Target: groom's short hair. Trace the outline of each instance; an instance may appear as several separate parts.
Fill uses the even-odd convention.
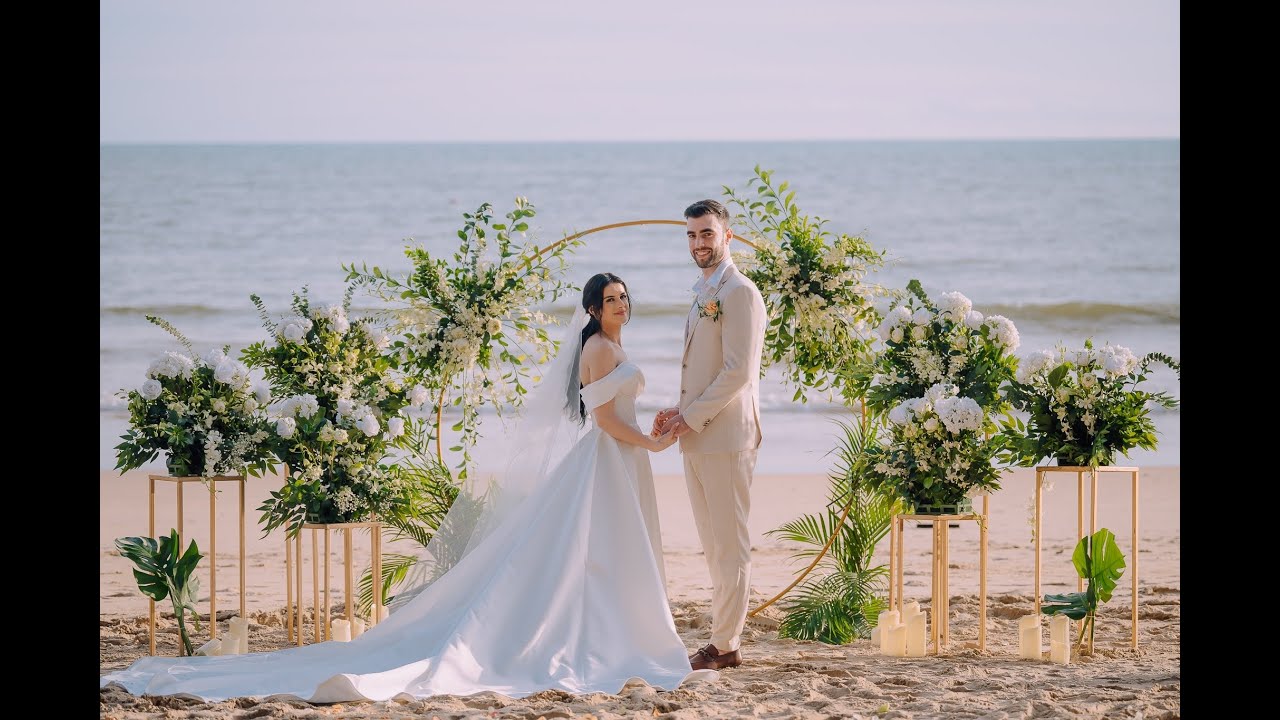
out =
[[[729,225],[729,214],[727,208],[721,203],[713,199],[705,199],[696,202],[686,208],[684,212],[684,217],[689,218],[694,218],[701,217],[708,214],[714,214],[721,222],[726,229]]]

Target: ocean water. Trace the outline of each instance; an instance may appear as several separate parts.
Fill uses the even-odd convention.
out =
[[[270,310],[286,311],[292,291],[308,287],[314,302],[339,302],[345,289],[343,264],[364,263],[403,276],[409,269],[405,246],[422,245],[436,255],[451,257],[466,213],[489,201],[500,218],[522,194],[538,208],[526,241],[543,247],[573,232],[627,220],[681,219],[684,206],[705,196],[721,199],[724,185],[743,191],[757,164],[792,185],[801,211],[827,219],[829,230],[861,235],[890,259],[870,280],[897,289],[916,277],[930,294],[961,291],[985,314],[1003,314],[1015,322],[1021,337],[1020,355],[1090,338],[1125,345],[1140,355],[1154,351],[1180,356],[1180,144],[1178,140],[1063,141],[908,141],[753,143],[621,143],[289,145],[101,145],[100,150],[100,366],[101,468],[115,466],[114,447],[128,422],[118,390],[137,387],[154,356],[179,345],[143,315],[160,314],[184,332],[200,351],[230,343],[234,352],[266,336],[249,296],[258,293]],[[647,383],[639,404],[642,423],[677,397],[683,321],[696,275],[680,226],[654,225],[596,233],[572,256],[568,278],[577,285],[604,269],[624,277],[634,298],[635,316],[624,332],[624,347],[645,372]],[[844,408],[817,398],[800,405],[773,370],[762,383],[764,437],[757,473],[827,472]],[[1179,465],[1180,412],[1155,409],[1159,448],[1133,452],[1125,462],[1142,465]],[[674,450],[653,456],[656,473],[680,473],[680,456]],[[1175,374],[1160,369],[1147,387],[1180,395]],[[482,424],[482,448],[502,440],[495,421]],[[567,316],[577,295],[549,309]],[[374,301],[356,294],[354,310],[374,307]]]

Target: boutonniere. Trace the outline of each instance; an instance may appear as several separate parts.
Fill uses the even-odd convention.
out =
[[[717,298],[712,298],[702,302],[697,303],[698,311],[698,316],[711,319],[713,322],[718,320],[722,313],[722,308]]]

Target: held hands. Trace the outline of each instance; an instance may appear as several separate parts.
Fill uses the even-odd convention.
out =
[[[652,444],[649,449],[653,452],[660,452],[668,448],[676,442],[676,436],[672,430],[660,435],[650,435]]]
[[[685,421],[679,409],[674,407],[662,410],[655,416],[651,436],[656,437],[670,433],[679,438],[691,430],[690,426]]]

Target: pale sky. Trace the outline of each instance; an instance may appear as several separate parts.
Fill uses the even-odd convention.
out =
[[[103,0],[100,4],[100,142],[363,142],[761,140],[1005,138],[1176,138],[1180,136],[1180,4],[1163,0],[767,0],[368,0],[364,2],[325,0]]]

